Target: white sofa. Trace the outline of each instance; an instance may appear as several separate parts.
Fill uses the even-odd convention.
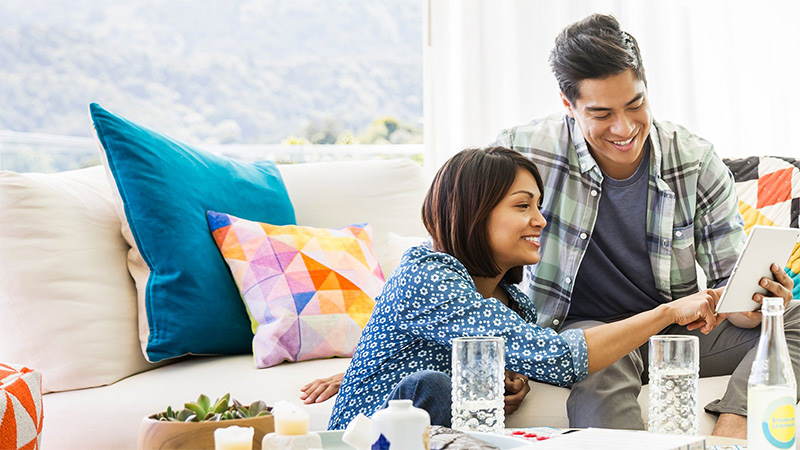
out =
[[[228,392],[242,401],[265,400],[268,404],[283,399],[297,401],[300,386],[313,379],[346,370],[349,360],[341,358],[282,364],[268,369],[255,369],[251,355],[189,357],[169,364],[153,365],[143,359],[138,343],[135,284],[126,270],[127,245],[123,239],[106,177],[100,166],[57,174],[19,174],[0,171],[0,283],[0,361],[20,363],[42,371],[45,389],[43,443],[44,449],[114,449],[135,448],[141,418],[170,406],[177,407],[203,393],[216,397]],[[419,166],[406,160],[285,165],[280,167],[301,225],[336,227],[364,221],[374,225],[376,253],[388,277],[409,240],[400,236],[424,236],[419,209],[429,181]],[[532,391],[518,412],[507,419],[508,426],[567,426],[565,402],[569,390],[533,382]],[[727,376],[701,380],[701,405],[723,394]],[[313,430],[325,429],[334,399],[308,407]],[[713,417],[701,414],[701,430],[708,434],[713,424]],[[644,405],[648,396],[646,388],[638,400]]]

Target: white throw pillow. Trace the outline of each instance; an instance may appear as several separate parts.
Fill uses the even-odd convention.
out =
[[[145,362],[138,344],[136,290],[126,265],[128,246],[120,233],[120,222],[115,211],[106,175],[101,166],[53,174],[22,174],[0,171],[0,319],[0,360],[26,365],[43,373],[43,392],[70,390],[109,384],[153,366]]]
[[[282,165],[278,165],[294,208],[298,225],[325,228],[336,228],[355,223],[369,223],[373,229],[373,246],[377,257],[386,278],[393,271],[399,261],[396,245],[389,245],[389,232],[406,236],[423,236],[428,235],[422,223],[421,214],[422,203],[429,184],[422,168],[412,160],[347,161]]]
[[[385,276],[387,280],[399,264],[405,251],[412,247],[420,245],[425,242],[428,238],[419,236],[403,236],[389,231],[387,238],[387,257],[383,267]]]

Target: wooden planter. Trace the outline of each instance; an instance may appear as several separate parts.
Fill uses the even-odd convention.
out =
[[[139,433],[138,450],[191,450],[214,449],[214,429],[232,426],[251,427],[255,428],[253,450],[260,450],[264,435],[274,431],[274,417],[270,415],[260,417],[212,422],[175,422],[159,421],[149,418],[143,419]]]

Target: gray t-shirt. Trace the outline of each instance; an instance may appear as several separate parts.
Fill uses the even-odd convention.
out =
[[[649,143],[645,148],[645,155],[635,173],[625,180],[616,180],[605,174],[603,182],[596,223],[575,280],[567,321],[584,320],[615,321],[654,308],[663,302],[657,291],[647,248],[646,231],[649,157],[651,152]]]

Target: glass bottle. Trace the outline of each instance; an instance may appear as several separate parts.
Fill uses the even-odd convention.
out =
[[[762,305],[762,322],[760,339],[748,382],[748,415],[747,422],[748,450],[768,449],[784,449],[795,448],[795,422],[796,382],[784,334],[784,300],[780,298],[764,298]]]

